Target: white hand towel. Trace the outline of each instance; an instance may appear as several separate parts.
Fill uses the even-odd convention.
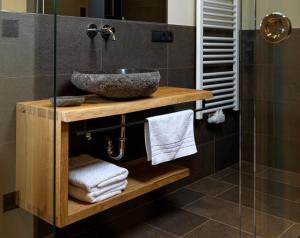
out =
[[[79,200],[87,202],[92,203],[98,202],[116,195],[126,188],[128,184],[127,179],[123,181],[119,182],[101,189],[94,189],[94,191],[89,193],[82,189],[71,184],[69,184],[69,195]]]
[[[94,191],[94,188],[97,188],[98,185],[105,185],[113,183],[121,180],[116,179],[122,179],[127,178],[128,174],[128,170],[107,162],[99,159],[95,159],[88,155],[83,155],[76,157],[69,159],[69,183],[70,183],[87,191],[90,192]]]
[[[165,162],[197,153],[197,149],[195,144],[194,133],[194,112],[191,110],[187,110],[164,115],[147,118],[147,122],[145,124],[145,141],[148,159],[148,161],[152,161],[152,165],[156,165]]]

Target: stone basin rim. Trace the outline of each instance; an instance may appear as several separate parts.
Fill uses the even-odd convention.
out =
[[[121,69],[117,69],[102,71],[77,71],[77,70],[73,72],[73,74],[77,74],[92,75],[122,75],[139,74],[152,73],[159,72],[159,70],[153,69],[141,69],[129,68],[127,69],[123,68],[119,68]]]

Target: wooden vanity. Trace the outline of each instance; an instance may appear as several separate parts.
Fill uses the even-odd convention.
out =
[[[169,87],[161,87],[152,97],[130,101],[124,101],[118,102],[87,96],[87,103],[77,107],[64,107],[56,109],[56,137],[54,137],[54,109],[48,100],[24,102],[17,103],[16,115],[17,119],[16,178],[16,186],[19,193],[18,203],[20,207],[48,222],[53,223],[53,213],[54,181],[55,185],[56,223],[57,227],[63,227],[144,194],[188,176],[189,169],[171,163],[167,163],[156,166],[152,166],[144,159],[131,162],[125,165],[130,173],[128,180],[129,184],[125,191],[119,195],[101,202],[93,204],[84,203],[68,197],[69,123],[86,120],[130,113],[150,109],[211,98],[213,93],[207,91]],[[57,151],[54,161],[54,147]]]

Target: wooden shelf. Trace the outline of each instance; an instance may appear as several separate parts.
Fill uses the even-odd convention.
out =
[[[135,112],[150,109],[171,105],[207,99],[213,96],[210,91],[183,88],[169,87],[161,87],[150,97],[141,99],[126,101],[116,101],[106,100],[96,96],[86,96],[86,103],[77,107],[65,107],[57,108],[57,113],[62,122],[71,122],[96,118],[111,116]],[[48,99],[47,100],[34,101],[21,103],[17,103],[21,110],[38,110],[41,115],[49,115],[53,114],[53,108]]]
[[[53,116],[53,108],[48,100],[33,101],[17,103],[16,114],[16,188],[19,193],[18,203],[20,207],[52,224],[53,219],[53,199],[55,199],[56,226],[62,227],[112,207],[163,186],[188,176],[188,169],[170,164],[164,164],[157,166],[146,166],[146,163],[134,163],[129,165],[130,175],[128,188],[121,194],[115,197],[96,204],[86,204],[68,198],[68,172],[69,142],[69,123],[78,121],[123,114],[188,102],[207,99],[212,97],[212,93],[208,91],[169,87],[162,87],[151,97],[137,100],[116,102],[93,96],[87,96],[87,102],[80,107],[67,107],[57,108],[56,125],[54,129]],[[53,148],[56,148],[56,159],[54,164],[54,152]],[[56,139],[54,142],[54,132],[56,132]],[[54,194],[54,180],[56,185]]]
[[[170,163],[163,164],[156,166],[152,166],[144,159],[136,163],[132,166],[124,166],[129,169],[128,186],[125,191],[118,195],[114,197],[98,203],[92,204],[84,203],[74,199],[69,198],[68,205],[68,224],[70,224],[92,215],[110,208],[127,201],[149,192],[189,176],[189,169]]]

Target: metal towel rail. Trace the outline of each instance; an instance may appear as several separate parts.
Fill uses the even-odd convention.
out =
[[[202,89],[211,90],[214,94],[214,98],[204,101],[198,101],[196,105],[197,110],[202,109],[202,111],[197,113],[196,118],[201,120],[204,114],[211,113],[221,109],[230,109],[239,110],[239,37],[240,5],[240,0],[197,0],[197,60],[196,85],[197,89]]]

